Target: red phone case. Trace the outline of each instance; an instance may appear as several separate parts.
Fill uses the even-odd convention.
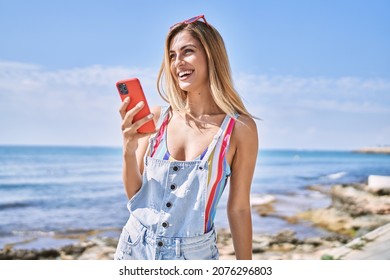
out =
[[[140,101],[144,101],[144,106],[134,117],[133,122],[142,119],[150,114],[150,110],[146,99],[139,80],[136,78],[132,78],[130,79],[122,80],[117,82],[116,85],[117,88],[122,101],[123,102],[126,97],[130,96],[130,102],[127,108],[126,107],[126,112],[136,106]],[[155,125],[152,119],[140,127],[137,131],[140,133],[151,133],[155,131]]]

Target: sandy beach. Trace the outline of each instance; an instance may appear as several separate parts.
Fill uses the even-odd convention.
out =
[[[267,259],[271,260],[280,259],[288,260],[293,259],[341,259],[345,258],[360,259],[370,258],[375,259],[390,259],[390,231],[390,192],[388,187],[378,188],[373,188],[366,184],[360,184],[334,185],[329,189],[322,186],[310,186],[309,189],[313,192],[329,196],[331,202],[329,207],[306,210],[292,216],[282,216],[274,212],[273,205],[276,201],[268,196],[264,200],[257,199],[258,204],[253,204],[253,211],[257,211],[262,216],[273,215],[292,223],[310,222],[312,226],[326,230],[328,234],[315,237],[301,238],[297,237],[296,232],[287,229],[271,235],[261,234],[253,234],[253,259]],[[71,259],[84,260],[109,260],[113,258],[117,242],[117,238],[99,237],[100,231],[91,231],[86,233],[76,233],[72,236],[61,237],[75,240],[73,244],[59,248],[35,250],[22,249],[16,250],[11,244],[0,251],[0,259],[54,259],[67,260]],[[235,255],[230,232],[223,229],[218,231],[218,245],[221,260],[235,259]],[[120,229],[108,229],[114,232],[119,233]]]

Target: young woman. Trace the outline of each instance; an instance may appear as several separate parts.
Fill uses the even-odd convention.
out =
[[[123,229],[114,259],[218,259],[219,255],[216,243],[216,232],[213,222],[219,200],[230,177],[230,185],[227,212],[237,259],[252,259],[252,231],[250,197],[250,189],[258,151],[258,138],[256,125],[252,117],[243,104],[232,83],[229,63],[224,43],[218,31],[208,23],[203,15],[176,24],[171,27],[166,39],[164,58],[158,78],[158,88],[161,95],[170,105],[166,108],[153,108],[150,116],[133,123],[133,117],[144,105],[140,104],[128,112],[125,112],[129,100],[125,100],[119,109],[122,117],[123,145],[123,179],[126,193],[129,199],[128,206],[130,217]],[[139,134],[136,129],[152,118],[157,124],[157,131],[152,135]]]

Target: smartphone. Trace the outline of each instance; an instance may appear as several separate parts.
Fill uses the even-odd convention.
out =
[[[141,85],[140,81],[136,78],[129,78],[131,79],[122,80],[117,82],[116,85],[117,88],[122,101],[123,102],[125,98],[130,97],[130,102],[126,108],[126,112],[135,107],[140,101],[144,101],[144,106],[134,117],[133,122],[137,121],[149,115],[150,114],[150,110]],[[137,130],[140,133],[151,133],[155,131],[155,125],[153,119],[150,120],[143,125]]]

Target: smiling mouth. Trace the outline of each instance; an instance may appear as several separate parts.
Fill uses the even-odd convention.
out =
[[[184,71],[180,71],[178,74],[178,76],[180,80],[184,80],[188,78],[194,71],[192,70],[186,70]]]

